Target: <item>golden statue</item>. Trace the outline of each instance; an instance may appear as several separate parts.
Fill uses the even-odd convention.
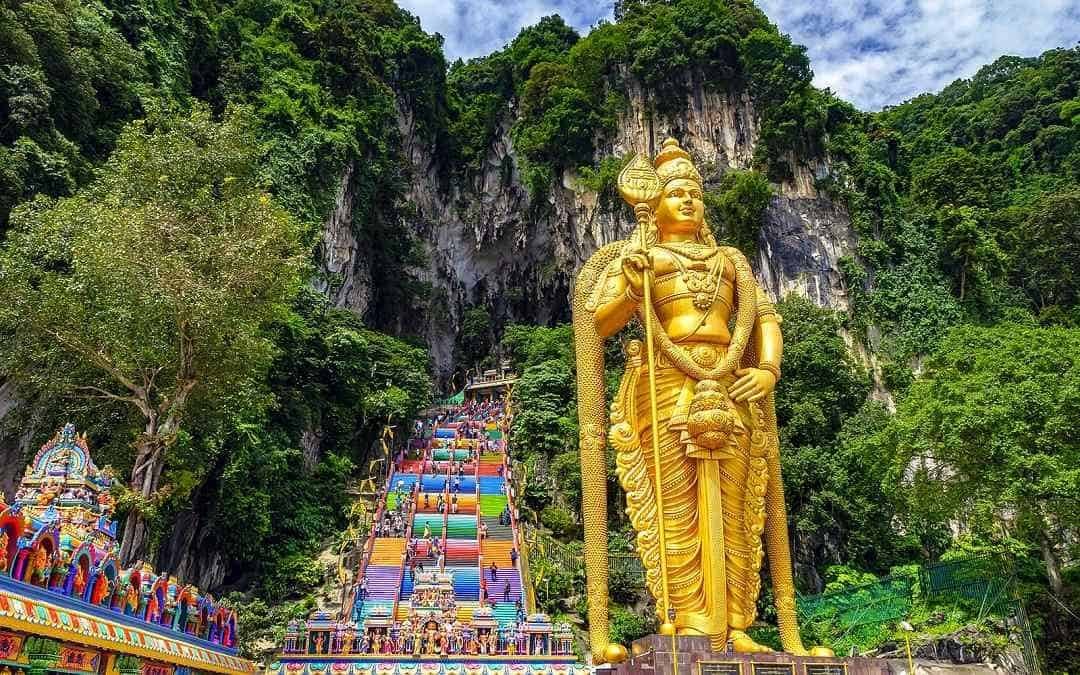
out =
[[[616,465],[649,589],[656,599],[662,634],[708,636],[714,649],[722,649],[729,640],[738,652],[769,651],[745,633],[755,618],[762,561],[768,553],[782,645],[787,653],[807,654],[798,632],[773,395],[780,372],[782,345],[779,316],[755,279],[746,258],[735,248],[718,246],[705,220],[701,176],[677,141],[668,138],[654,164],[639,155],[619,175],[620,193],[634,207],[638,223],[634,237],[607,245],[595,253],[580,271],[574,293],[574,326],[577,367],[590,642],[595,663],[625,659],[625,648],[609,643],[605,446],[609,438],[617,453]],[[610,430],[606,435],[602,340],[623,328],[636,314],[645,326],[645,344],[635,339],[626,345],[626,368],[610,412]]]

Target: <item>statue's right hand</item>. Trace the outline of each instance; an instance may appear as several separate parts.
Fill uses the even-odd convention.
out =
[[[635,247],[622,256],[621,264],[623,274],[632,293],[637,296],[641,296],[644,290],[645,270],[652,268],[652,262],[650,254],[645,250]]]

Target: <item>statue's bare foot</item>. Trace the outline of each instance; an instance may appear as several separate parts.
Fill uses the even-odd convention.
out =
[[[623,646],[617,643],[611,643],[603,650],[602,663],[618,664],[624,662],[628,657],[627,649]]]
[[[729,633],[729,638],[732,642],[734,650],[739,653],[759,653],[772,652],[772,649],[764,645],[759,644],[749,637],[745,632],[738,630],[731,630]]]

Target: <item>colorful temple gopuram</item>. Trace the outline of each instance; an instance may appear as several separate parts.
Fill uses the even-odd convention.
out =
[[[371,531],[361,554],[352,592],[338,616],[319,611],[307,621],[289,624],[280,659],[269,668],[277,675],[571,675],[592,671],[575,657],[571,628],[535,611],[510,479],[513,469],[507,450],[503,402],[488,399],[444,408],[417,423],[407,449],[396,456],[379,496]]]
[[[188,675],[199,672],[233,674],[252,673],[255,665],[237,656],[235,611],[216,603],[213,597],[139,562],[125,570],[119,563],[112,499],[109,492],[113,479],[107,470],[99,470],[91,460],[85,437],[77,435],[70,423],[41,448],[28,468],[10,505],[0,497],[0,675],[55,673],[109,675]]]

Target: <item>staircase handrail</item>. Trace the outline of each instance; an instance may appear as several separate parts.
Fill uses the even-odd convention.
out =
[[[446,480],[444,485],[443,522],[442,540],[441,549],[443,552],[443,565],[439,568],[441,572],[445,570],[445,565],[448,536],[448,518],[450,510],[449,506],[450,502],[450,484],[452,477],[453,458],[455,457],[456,447],[456,442],[451,445],[449,457],[451,459],[447,462],[446,473]]]
[[[483,560],[484,540],[481,536],[480,531],[481,525],[483,521],[481,507],[481,496],[479,479],[480,479],[479,467],[481,460],[481,455],[480,448],[478,443],[474,443],[473,447],[476,458],[474,464],[474,478],[475,482],[474,489],[476,500],[476,516],[477,524],[476,533],[477,545],[478,585],[478,593],[479,591],[479,583],[483,578]],[[487,600],[487,597],[480,597],[478,605],[483,607]]]
[[[525,593],[524,603],[527,612],[531,614],[536,612],[535,591],[533,587],[529,565],[529,546],[527,540],[527,536],[523,533],[521,545],[519,549],[519,574],[521,574],[522,583],[522,587]]]
[[[375,524],[380,521],[385,510],[386,501],[396,464],[388,461],[387,474],[381,491],[376,501],[376,511],[371,523],[371,528],[364,546],[357,572],[353,582],[357,586],[352,593],[353,602],[350,608],[342,607],[341,620],[346,623],[351,617],[346,613],[356,604],[359,583],[366,573],[373,551],[375,540]]]
[[[504,434],[501,440],[502,456],[501,460],[504,466],[504,488],[506,492],[510,515],[512,537],[511,538],[512,546],[516,546],[518,553],[518,558],[515,564],[518,569],[521,586],[525,598],[524,602],[526,610],[530,613],[535,612],[535,599],[531,581],[526,572],[527,568],[525,564],[527,560],[526,546],[519,525],[516,513],[516,502],[512,495],[513,489],[512,468],[506,466],[505,458],[509,456],[509,445],[507,436]]]
[[[408,545],[411,539],[419,492],[420,480],[412,485],[410,509],[407,518],[407,522],[404,539],[405,547],[402,554],[402,561],[397,582],[392,609],[392,617],[396,621],[398,608],[400,601],[401,587],[405,573]]]

